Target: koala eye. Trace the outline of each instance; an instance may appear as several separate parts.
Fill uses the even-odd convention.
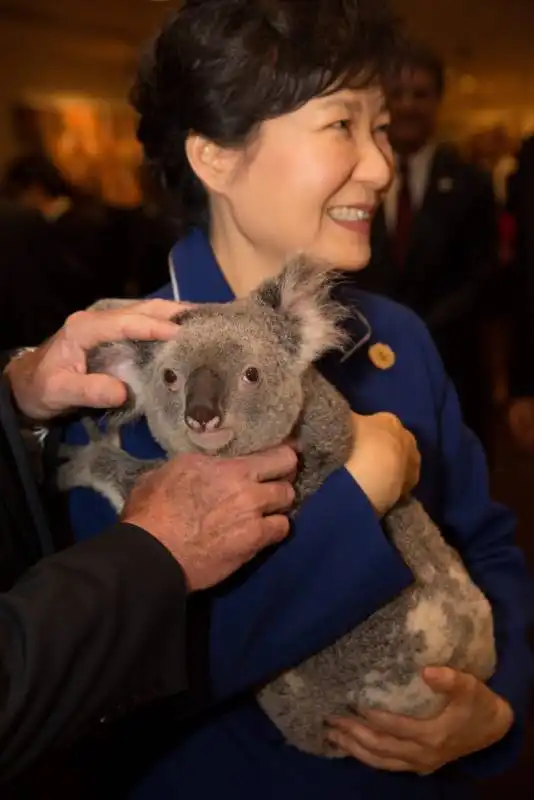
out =
[[[259,370],[255,367],[248,367],[244,372],[242,377],[245,383],[254,384],[258,382],[260,378]]]
[[[169,386],[171,386],[176,383],[178,379],[178,375],[174,370],[170,369],[165,369],[163,372],[163,379],[165,383]]]

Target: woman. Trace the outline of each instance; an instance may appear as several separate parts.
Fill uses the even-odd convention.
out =
[[[319,366],[360,414],[392,411],[416,436],[422,456],[422,471],[416,494],[462,554],[472,574],[494,606],[500,662],[490,688],[466,676],[443,670],[427,674],[427,681],[450,696],[446,711],[430,723],[383,717],[334,721],[329,733],[352,759],[318,759],[288,747],[254,701],[253,688],[333,642],[409,585],[412,576],[384,537],[379,519],[414,481],[409,467],[398,461],[392,475],[390,453],[378,440],[374,459],[366,458],[367,473],[357,457],[362,438],[345,468],[335,472],[300,511],[291,540],[208,600],[211,619],[209,642],[211,704],[203,717],[165,743],[151,749],[155,760],[131,795],[136,798],[227,797],[238,799],[380,798],[395,793],[417,798],[451,797],[468,775],[488,775],[508,767],[520,747],[522,724],[533,666],[525,637],[527,577],[523,560],[513,543],[513,520],[490,500],[483,454],[472,434],[463,427],[457,399],[424,326],[411,312],[385,299],[361,293],[345,299],[359,308],[350,325],[354,348],[349,358],[327,357]],[[391,178],[391,154],[387,134],[388,119],[379,79],[394,55],[395,30],[387,11],[368,0],[186,0],[157,40],[153,60],[141,78],[135,98],[140,115],[140,137],[148,157],[173,195],[188,233],[171,252],[171,281],[157,295],[195,302],[226,301],[248,292],[268,275],[277,273],[286,255],[301,250],[351,272],[366,267],[371,219]],[[109,520],[111,511],[100,498],[80,490],[70,496],[71,519],[78,537],[90,536]],[[161,455],[144,424],[134,424],[124,431],[124,447],[141,458]],[[159,725],[146,726],[145,749],[157,734]],[[78,429],[69,431],[71,442],[82,440]],[[140,755],[129,752],[130,768]]]

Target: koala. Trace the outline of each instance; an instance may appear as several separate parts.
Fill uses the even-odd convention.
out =
[[[96,347],[88,356],[89,371],[112,374],[127,383],[130,399],[119,412],[108,415],[106,431],[85,420],[91,443],[81,447],[64,447],[62,455],[69,460],[58,469],[58,485],[63,491],[84,485],[104,495],[119,513],[137,476],[159,462],[138,460],[120,449],[120,424],[144,415],[153,436],[168,455],[197,451],[223,457],[249,454],[291,439],[297,442],[300,458],[293,515],[304,500],[320,486],[329,474],[346,463],[355,443],[349,404],[312,365],[321,355],[334,348],[343,348],[346,340],[341,324],[347,312],[331,298],[332,271],[301,256],[289,262],[277,278],[269,279],[247,297],[225,304],[208,304],[181,311],[179,335],[172,342],[117,342]],[[448,545],[418,500],[410,497],[402,499],[384,519],[384,532],[414,574],[413,584],[340,640],[256,690],[258,702],[289,743],[307,753],[334,758],[340,754],[325,742],[323,722],[328,715],[346,713],[348,705],[358,711],[379,709],[416,717],[431,717],[443,707],[445,699],[432,691],[420,677],[423,667],[433,665],[452,666],[487,681],[494,672],[496,657],[491,607],[482,592],[474,585],[458,553]],[[96,306],[120,305],[123,301],[105,300]]]

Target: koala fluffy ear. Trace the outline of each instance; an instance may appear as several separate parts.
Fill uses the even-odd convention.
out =
[[[144,411],[144,399],[146,382],[145,371],[152,361],[160,342],[152,342],[125,340],[101,344],[90,350],[87,355],[87,368],[89,373],[101,373],[113,376],[125,383],[128,389],[128,399],[123,407],[117,410],[122,422],[141,416]]]
[[[254,294],[254,299],[261,305],[270,307],[279,314],[290,327],[285,333],[284,339],[291,349],[296,349],[303,364],[309,365],[330,349],[342,349],[348,337],[339,325],[347,317],[347,310],[331,298],[331,291],[334,284],[336,274],[329,265],[300,255],[287,262],[279,275],[262,283]]]

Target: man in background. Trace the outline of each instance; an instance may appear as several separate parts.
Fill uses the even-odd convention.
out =
[[[368,268],[356,277],[361,287],[390,296],[414,309],[428,325],[459,395],[466,423],[474,430],[488,451],[491,396],[489,372],[481,345],[481,330],[486,294],[497,260],[497,215],[491,180],[472,166],[464,162],[453,147],[437,143],[436,135],[438,115],[445,88],[445,71],[441,60],[423,45],[413,44],[406,52],[399,68],[386,87],[392,119],[390,137],[396,160],[396,177],[374,221],[372,235],[372,258]]]
[[[53,333],[65,317],[105,296],[123,296],[126,279],[127,259],[117,257],[117,250],[114,246],[114,233],[109,209],[95,197],[87,196],[72,186],[58,168],[45,154],[24,154],[12,161],[5,171],[2,183],[3,196],[20,208],[38,215],[46,223],[48,231],[46,246],[48,257],[44,266],[40,264],[36,254],[35,273],[38,267],[41,273],[40,282],[47,284],[47,291],[61,309],[49,333]]]

